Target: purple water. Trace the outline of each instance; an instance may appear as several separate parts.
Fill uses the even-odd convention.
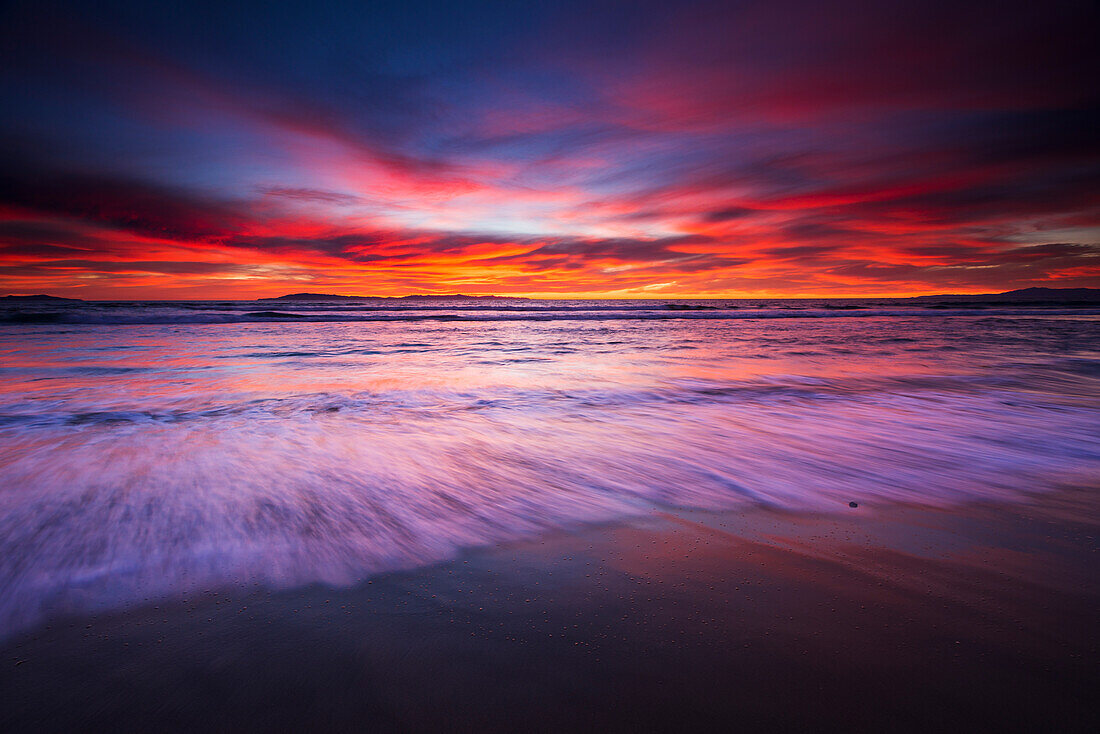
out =
[[[941,311],[884,301],[847,311],[840,302],[719,304],[718,310],[671,311],[656,303],[456,303],[414,308],[336,304],[252,304],[127,304],[7,309],[0,317],[0,633],[13,633],[51,614],[112,608],[224,584],[348,584],[380,571],[432,563],[469,547],[585,523],[681,507],[723,510],[758,505],[812,512],[849,512],[899,502],[948,507],[975,501],[1041,502],[1044,493],[1065,486],[1096,485],[1100,472],[1100,315],[1097,310],[1011,307]],[[263,311],[292,312],[305,318],[256,316]]]

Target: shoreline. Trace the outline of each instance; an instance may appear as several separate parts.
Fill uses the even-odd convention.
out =
[[[116,731],[351,731],[680,730],[718,725],[753,730],[922,730],[965,725],[980,730],[1092,731],[1098,722],[1091,698],[1100,675],[1096,660],[1100,603],[1094,491],[1087,488],[1035,496],[1033,504],[961,506],[943,509],[865,506],[827,515],[770,510],[662,512],[468,551],[451,561],[373,577],[349,589],[312,586],[276,591],[232,587],[106,614],[55,619],[0,643],[0,727],[12,732],[103,728]]]

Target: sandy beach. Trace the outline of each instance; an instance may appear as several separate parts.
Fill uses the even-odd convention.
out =
[[[0,723],[5,731],[454,731],[708,730],[791,731],[1095,731],[1099,589],[1095,566],[1097,535],[1094,501],[1087,490],[1066,490],[1020,506],[980,504],[937,511],[901,505],[845,507],[829,515],[756,510],[730,513],[670,511],[472,551],[448,562],[413,571],[379,576],[351,588],[315,586],[275,592],[238,587],[210,589],[190,598],[94,617],[59,618],[3,644]]]

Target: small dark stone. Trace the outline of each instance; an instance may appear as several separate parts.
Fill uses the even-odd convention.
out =
[[[857,508],[859,503],[852,501],[850,502],[849,503],[849,507],[853,508]]]

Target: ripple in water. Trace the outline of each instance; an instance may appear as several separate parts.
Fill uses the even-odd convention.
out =
[[[801,322],[696,321],[577,322],[246,324],[103,327],[7,326],[0,333],[5,382],[0,411],[0,628],[11,633],[51,613],[100,609],[223,583],[351,583],[372,573],[441,560],[467,547],[669,507],[727,510],[756,504],[805,511],[874,511],[875,504],[904,502],[943,506],[972,501],[1025,501],[1063,484],[1094,484],[1100,468],[1100,421],[1097,323],[1089,317],[983,317],[818,319]]]

